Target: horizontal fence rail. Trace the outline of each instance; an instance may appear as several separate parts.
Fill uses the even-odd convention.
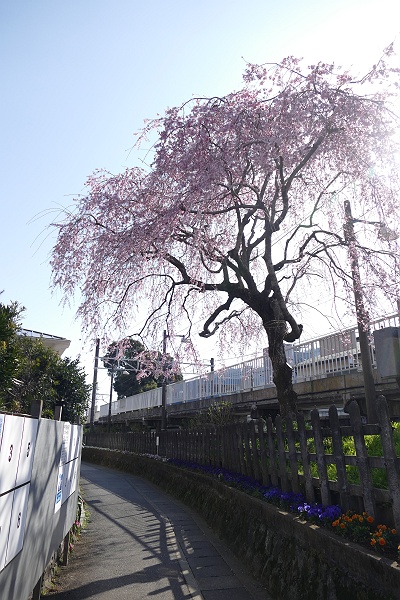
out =
[[[333,334],[300,343],[285,345],[287,360],[293,371],[293,383],[299,383],[327,377],[331,375],[361,371],[360,351],[357,326]],[[271,362],[266,349],[263,356],[194,378],[168,385],[167,390],[167,405],[182,403],[203,399],[217,398],[236,393],[274,386]],[[162,407],[162,389],[158,388],[112,402],[111,414],[115,415],[144,409]],[[390,326],[399,327],[399,315],[395,314],[371,322],[371,357],[373,366],[376,367],[372,331]],[[95,416],[95,420],[106,419],[109,412],[109,404],[103,404]]]
[[[381,395],[377,400],[377,408],[379,425],[363,425],[357,402],[350,403],[350,425],[340,425],[336,407],[332,405],[329,410],[329,427],[323,426],[317,410],[311,412],[311,422],[306,423],[303,414],[299,413],[295,421],[277,416],[274,423],[270,417],[267,421],[260,420],[216,427],[211,426],[194,429],[151,432],[100,434],[85,434],[86,445],[172,458],[225,469],[247,476],[268,486],[279,486],[283,491],[303,493],[308,502],[320,501],[326,505],[338,502],[344,511],[351,509],[365,511],[378,519],[385,510],[385,517],[400,531],[400,496],[399,459],[396,455],[394,433],[389,417],[386,399]],[[381,447],[383,456],[372,456],[368,454],[366,441],[375,435],[375,446]],[[379,473],[384,488],[373,484],[373,473]],[[346,454],[345,448],[351,444],[354,448],[354,454]]]

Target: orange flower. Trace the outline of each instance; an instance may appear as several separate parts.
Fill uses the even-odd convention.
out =
[[[382,536],[379,540],[379,544],[382,546],[384,546],[386,543],[385,539]]]
[[[359,518],[359,522],[361,522],[362,523],[364,519],[363,518],[361,515]]]
[[[343,530],[345,528],[345,524],[343,523],[341,523],[340,526]]]
[[[376,543],[376,539],[374,538],[372,538],[370,543],[373,547]]]
[[[397,532],[396,529],[392,529],[391,532],[393,535],[396,535]]]
[[[373,523],[374,521],[374,520],[372,516],[368,516],[367,519],[368,523]]]

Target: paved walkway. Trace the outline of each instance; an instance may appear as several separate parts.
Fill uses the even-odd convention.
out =
[[[213,534],[202,519],[179,502],[142,478],[83,462],[81,469],[81,484],[90,515],[87,527],[76,545],[68,566],[62,568],[56,584],[56,588],[51,595],[52,600],[140,600],[144,598],[159,600],[272,600],[265,590],[245,573],[238,562]]]

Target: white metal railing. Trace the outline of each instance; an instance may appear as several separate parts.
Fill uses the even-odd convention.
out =
[[[292,344],[286,344],[286,353],[288,364],[292,367],[294,383],[327,377],[331,375],[362,370],[357,326],[318,338]],[[221,397],[234,393],[273,386],[272,364],[266,352],[265,355],[197,377],[167,385],[167,405],[188,402],[195,400]],[[158,388],[112,402],[112,415],[143,409],[161,406],[162,388]],[[371,358],[375,367],[375,356],[372,332],[378,329],[391,326],[400,327],[399,315],[395,314],[377,320],[371,323]],[[108,416],[109,405],[102,405],[98,414],[100,418]]]

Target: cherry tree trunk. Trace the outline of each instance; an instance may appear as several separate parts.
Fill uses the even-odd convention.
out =
[[[294,416],[297,410],[297,395],[293,388],[292,373],[292,369],[287,362],[283,340],[286,332],[286,324],[282,321],[280,322],[275,321],[264,324],[268,336],[269,344],[269,356],[271,360],[273,371],[273,380],[277,390],[277,396],[280,408],[280,412],[281,416]]]

